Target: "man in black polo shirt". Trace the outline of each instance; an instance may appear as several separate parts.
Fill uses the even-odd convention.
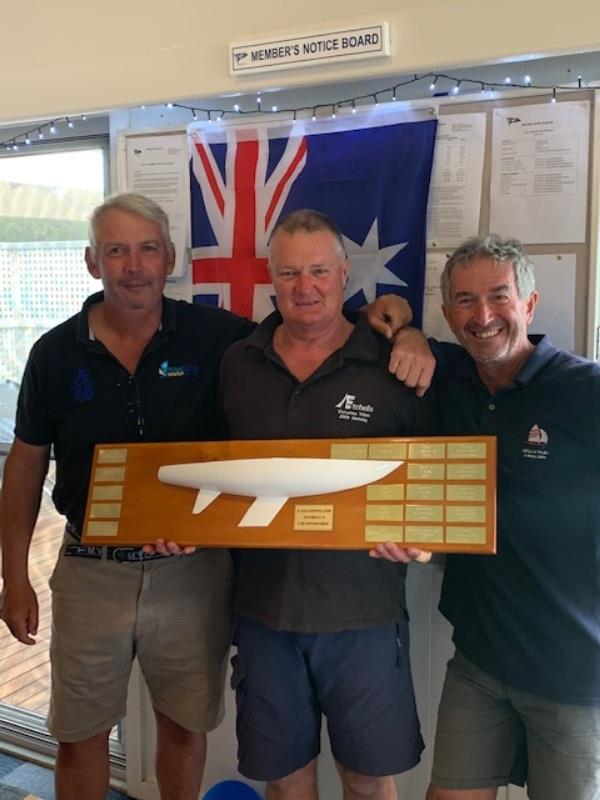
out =
[[[316,769],[322,713],[327,717],[332,749],[342,781],[346,800],[368,797],[378,800],[393,800],[397,796],[392,776],[417,764],[423,746],[416,714],[408,653],[408,632],[404,593],[405,566],[370,559],[366,551],[247,550],[236,553],[235,608],[237,612],[233,682],[237,692],[240,771],[249,777],[268,781],[267,798],[316,800]],[[349,268],[338,228],[318,212],[300,211],[277,223],[270,243],[270,268],[279,308],[245,342],[234,345],[224,356],[221,373],[221,392],[230,435],[234,439],[422,435],[434,431],[433,405],[398,383],[388,371],[389,345],[371,332],[362,318],[354,327],[342,314],[343,291]]]
[[[175,259],[166,216],[160,207],[140,195],[120,195],[105,202],[93,213],[86,259],[90,273],[101,280],[105,290],[87,299],[80,313],[46,334],[34,345],[24,375],[17,412],[16,439],[5,464],[2,514],[4,595],[3,618],[18,641],[33,645],[38,623],[37,599],[28,578],[27,557],[52,444],[57,466],[54,502],[67,519],[67,534],[53,575],[52,690],[49,726],[59,743],[56,771],[57,800],[104,800],[108,784],[108,738],[110,729],[124,716],[127,684],[133,657],[136,653],[151,693],[157,724],[156,772],[162,800],[197,800],[205,760],[206,732],[218,725],[222,716],[222,689],[230,636],[230,556],[223,550],[200,550],[184,560],[145,554],[138,548],[84,548],[79,543],[94,443],[102,442],[161,441],[219,438],[215,423],[215,400],[219,362],[227,346],[253,329],[250,323],[227,312],[165,299],[162,291]]]

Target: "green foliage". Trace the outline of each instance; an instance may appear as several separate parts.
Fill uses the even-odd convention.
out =
[[[87,240],[88,232],[87,222],[75,220],[66,220],[18,217],[0,217],[0,242],[66,241],[72,241]]]

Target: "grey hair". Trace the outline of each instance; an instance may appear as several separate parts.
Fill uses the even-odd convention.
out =
[[[450,305],[450,277],[455,265],[465,265],[475,259],[482,258],[490,259],[498,263],[511,262],[513,267],[517,292],[520,299],[527,299],[535,289],[534,267],[529,260],[520,241],[513,239],[503,239],[494,233],[482,238],[474,237],[466,241],[457,248],[447,261],[440,280],[440,287],[444,305]]]
[[[89,227],[89,239],[92,252],[95,256],[98,250],[97,231],[101,219],[108,211],[115,209],[131,213],[145,218],[158,224],[165,247],[169,250],[173,248],[169,227],[169,220],[166,213],[158,203],[143,195],[135,193],[123,193],[110,197],[95,208],[91,215]]]
[[[299,209],[279,219],[273,229],[268,242],[270,244],[275,236],[280,231],[289,234],[294,234],[300,231],[310,233],[326,230],[331,233],[335,238],[345,259],[346,253],[341,231],[337,225],[331,218],[324,214],[312,209]]]

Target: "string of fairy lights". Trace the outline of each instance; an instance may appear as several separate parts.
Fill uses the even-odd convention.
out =
[[[192,120],[220,123],[226,118],[247,115],[288,115],[294,120],[302,118],[335,118],[339,112],[355,114],[361,105],[378,105],[402,100],[401,89],[419,83],[427,84],[432,97],[455,96],[465,92],[479,91],[482,96],[496,100],[502,90],[526,89],[547,92],[551,103],[556,103],[558,94],[570,93],[585,88],[581,74],[576,77],[576,85],[544,84],[533,83],[530,75],[525,75],[521,81],[515,81],[508,77],[500,82],[472,77],[456,77],[439,71],[417,74],[388,86],[362,94],[341,99],[296,107],[282,107],[265,103],[260,91],[243,106],[239,103],[234,103],[231,108],[210,108],[171,101],[165,104],[166,109],[180,109],[190,112]],[[29,129],[0,142],[0,150],[16,151],[44,143],[61,131],[75,129],[77,122],[85,122],[88,117],[84,114],[58,117],[44,122],[38,122]]]

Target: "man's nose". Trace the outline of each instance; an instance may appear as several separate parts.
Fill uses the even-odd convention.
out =
[[[486,327],[491,322],[492,322],[495,316],[494,312],[487,300],[481,299],[476,304],[473,311],[474,320],[481,327]]]
[[[301,273],[297,275],[296,284],[296,288],[298,292],[305,293],[309,292],[312,288],[312,276],[308,273]]]
[[[139,270],[141,266],[140,254],[133,248],[128,248],[124,255],[124,262],[123,260],[124,269],[129,272],[135,272]]]

